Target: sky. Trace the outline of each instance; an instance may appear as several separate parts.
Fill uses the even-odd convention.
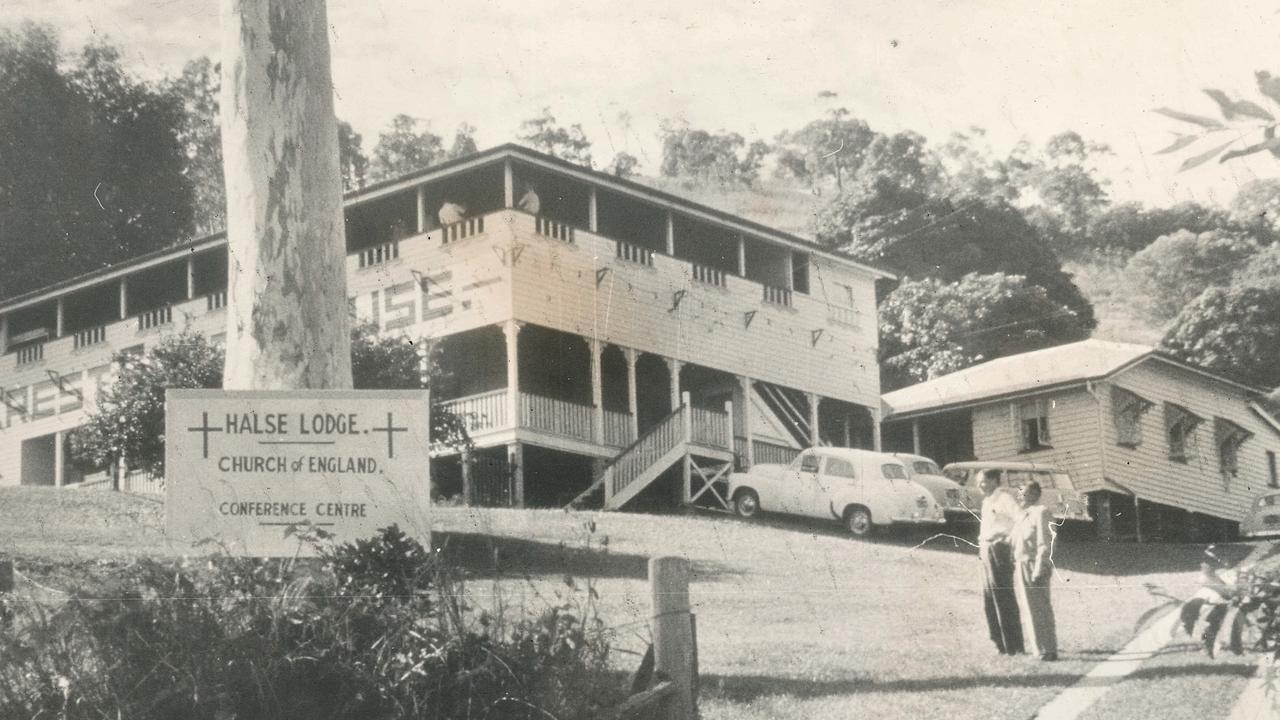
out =
[[[1162,205],[1188,199],[1227,204],[1241,183],[1280,175],[1280,162],[1268,155],[1179,173],[1176,168],[1200,146],[1169,155],[1155,154],[1188,127],[1152,112],[1161,106],[1216,116],[1215,106],[1200,90],[1214,87],[1265,104],[1254,88],[1254,70],[1279,71],[1280,3],[1248,0],[1075,0],[1071,2],[1012,0],[628,0],[542,0],[522,3],[480,0],[328,0],[337,115],[363,135],[366,152],[397,112],[421,118],[447,140],[461,121],[475,125],[481,148],[514,140],[521,122],[548,106],[561,124],[582,123],[599,163],[624,150],[642,159],[642,171],[657,172],[659,124],[666,118],[764,140],[823,115],[835,102],[882,132],[915,130],[935,144],[972,126],[986,128],[992,149],[1004,153],[1022,138],[1037,143],[1068,128],[1113,149],[1099,165],[1113,198]],[[0,5],[0,27],[34,19],[58,27],[68,49],[100,36],[120,47],[132,69],[151,79],[177,73],[190,58],[220,53],[218,0],[5,0]],[[822,92],[836,92],[835,101],[818,99]]]

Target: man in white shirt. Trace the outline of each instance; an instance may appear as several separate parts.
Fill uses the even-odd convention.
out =
[[[997,470],[985,470],[978,486],[984,494],[979,535],[979,554],[983,570],[983,604],[991,639],[1002,654],[1019,654],[1025,651],[1013,575],[1015,568],[1010,540],[1010,532],[1021,509],[1012,492],[1001,485]]]

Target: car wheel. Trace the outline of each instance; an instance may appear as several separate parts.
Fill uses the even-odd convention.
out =
[[[871,534],[874,527],[872,521],[870,512],[864,508],[858,507],[848,509],[844,516],[846,526],[850,533],[856,537],[863,538],[867,537]]]
[[[751,490],[743,490],[737,494],[734,500],[734,506],[737,513],[740,517],[749,518],[756,516],[759,512],[759,500],[757,494]]]

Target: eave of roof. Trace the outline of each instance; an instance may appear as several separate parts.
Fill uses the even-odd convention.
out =
[[[1117,353],[1114,364],[1103,365],[1093,372],[1080,372],[1053,382],[1032,385],[1020,384],[1015,387],[995,385],[990,390],[962,396],[955,401],[940,397],[937,403],[906,402],[908,409],[893,412],[892,395],[914,389],[917,396],[927,383],[923,383],[886,394],[884,402],[886,409],[885,420],[905,420],[997,402],[1005,401],[1082,386],[1095,382],[1114,378],[1145,362],[1158,362],[1243,391],[1250,396],[1258,396],[1265,393],[1263,389],[1245,384],[1149,348],[1139,353],[1139,346],[1131,346],[1127,352],[1133,356],[1123,360],[1126,349],[1121,343],[1109,349]],[[1081,342],[1034,352],[1039,353],[1053,352],[1066,353],[1070,356],[1079,355],[1072,348],[1093,343],[1097,344],[1103,341],[1086,340]],[[945,376],[929,383],[947,380],[949,385],[965,378],[964,373],[983,367],[984,363],[951,376]],[[1020,357],[1015,355],[997,359],[1007,361]]]
[[[1075,379],[1067,381],[1042,385],[1032,388],[1022,388],[1001,393],[967,398],[949,403],[917,408],[907,411],[886,413],[882,421],[897,421],[914,419],[935,414],[960,410],[996,402],[1001,402],[1079,387],[1084,387],[1094,379]]]
[[[507,159],[518,159],[616,191],[669,206],[674,210],[739,229],[748,233],[793,245],[843,264],[861,269],[878,278],[896,279],[897,275],[891,271],[835,253],[811,240],[629,180],[592,169],[512,143],[507,143],[467,156],[451,160],[398,177],[382,181],[343,195],[344,206],[362,204],[440,177]],[[34,303],[72,287],[97,282],[134,271],[143,266],[177,258],[186,253],[207,250],[226,242],[225,231],[162,248],[9,298],[0,298],[0,312],[9,312]]]

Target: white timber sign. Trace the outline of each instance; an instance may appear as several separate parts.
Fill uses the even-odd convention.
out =
[[[427,391],[325,391],[168,390],[166,404],[166,532],[171,541],[182,543],[210,542],[232,553],[255,556],[288,556],[312,553],[312,546],[300,542],[297,530],[312,528],[331,533],[338,542],[374,536],[379,529],[395,524],[411,536],[426,540],[429,532],[429,404]]]

